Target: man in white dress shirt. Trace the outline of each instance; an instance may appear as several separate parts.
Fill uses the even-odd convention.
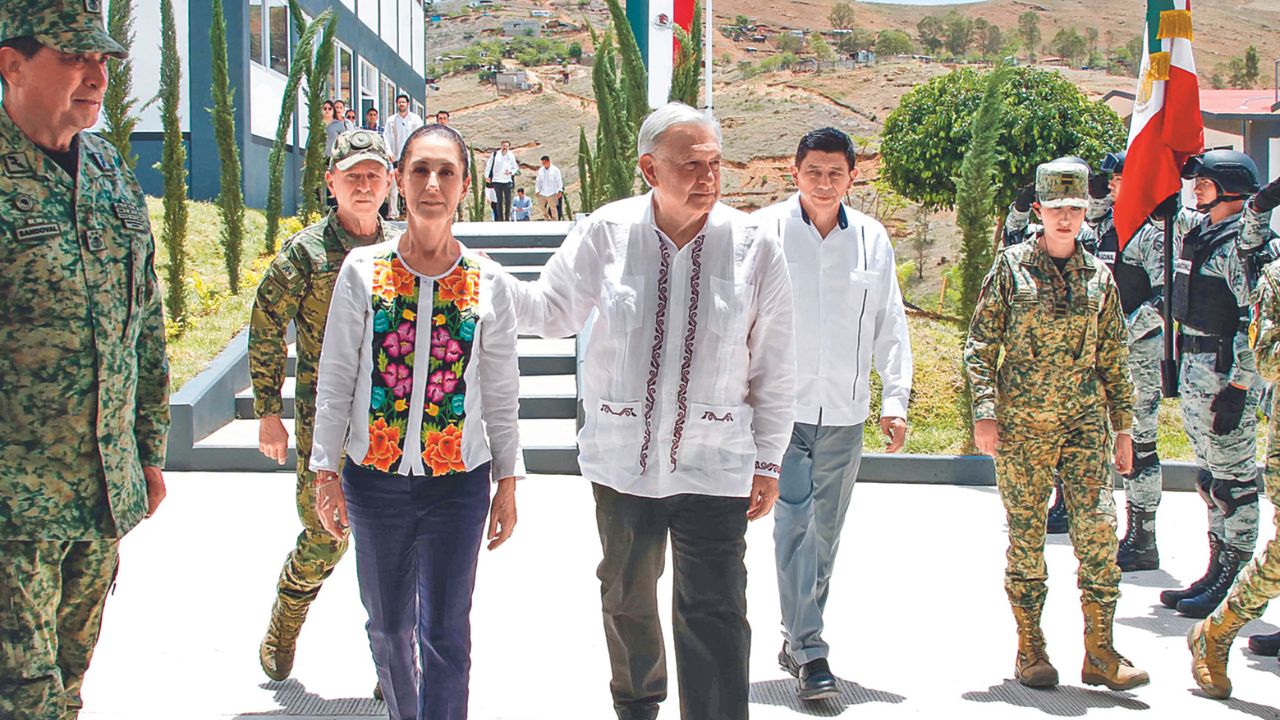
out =
[[[559,168],[553,165],[549,156],[545,155],[541,159],[541,167],[537,172],[535,183],[535,193],[542,220],[560,220],[558,206],[558,202],[563,194],[564,186],[561,172]]]
[[[639,167],[653,192],[605,205],[575,227],[535,283],[522,283],[518,295],[519,330],[555,338],[580,332],[592,311],[599,313],[589,337],[582,374],[585,423],[579,437],[581,470],[593,486],[603,558],[599,568],[606,639],[612,667],[611,692],[619,720],[654,719],[668,686],[656,590],[670,537],[674,577],[673,625],[682,718],[689,720],[745,720],[748,715],[750,628],[746,618],[745,532],[747,521],[768,515],[777,496],[777,477],[792,423],[794,359],[791,290],[782,248],[772,229],[719,202],[721,143],[718,123],[688,106],[673,102],[648,116],[638,134]]]
[[[407,94],[399,94],[396,100],[396,112],[389,116],[386,123],[384,133],[387,147],[398,164],[405,143],[411,134],[425,123],[417,114],[410,111],[409,98]],[[395,219],[401,216],[400,199],[397,183],[393,182],[388,200],[390,218]]]
[[[488,187],[494,191],[496,198],[495,221],[507,221],[511,219],[511,204],[513,199],[514,177],[519,171],[519,165],[515,155],[511,150],[509,141],[503,140],[499,149],[494,151],[487,160],[485,171],[485,181]]]
[[[854,145],[845,133],[832,127],[808,132],[799,144],[792,172],[799,192],[788,199],[752,216],[782,237],[792,279],[795,312],[796,370],[796,421],[783,462],[774,534],[784,638],[778,664],[798,679],[798,696],[806,701],[835,696],[840,691],[828,664],[829,645],[822,639],[823,617],[835,556],[861,458],[863,427],[870,410],[870,373],[874,366],[883,383],[880,426],[887,439],[887,453],[903,447],[912,376],[912,357],[892,244],[882,224],[840,202],[856,176]]]

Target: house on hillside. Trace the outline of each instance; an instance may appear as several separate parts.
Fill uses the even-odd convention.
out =
[[[383,117],[393,111],[397,94],[409,95],[412,109],[421,115],[425,106],[425,14],[422,0],[298,0],[308,20],[330,9],[337,18],[329,96],[342,99],[362,117],[367,108],[377,108]],[[287,73],[298,35],[285,0],[227,0],[224,5],[228,39],[228,70],[234,90],[235,117],[246,205],[260,208],[266,205],[268,158],[278,126]],[[211,116],[211,54],[209,36],[211,4],[208,0],[179,0],[173,3],[183,86],[180,116],[187,152],[189,194],[195,200],[213,200],[220,187],[220,161]],[[135,0],[135,39],[132,55],[134,96],[144,102],[158,92],[160,65],[160,0]],[[153,166],[160,161],[163,141],[160,110],[157,104],[141,109],[131,145],[138,156],[137,176],[145,192],[152,195],[163,194],[163,176]],[[308,111],[304,97],[290,120],[283,187],[296,189],[284,196],[284,213],[291,214],[298,206]]]
[[[511,18],[502,20],[502,30],[501,34],[505,37],[541,37],[543,26],[542,21],[534,18]]]
[[[494,81],[500,96],[508,95],[520,92],[527,92],[542,87],[530,75],[526,70],[519,69],[515,70],[504,70],[496,72],[494,76]]]

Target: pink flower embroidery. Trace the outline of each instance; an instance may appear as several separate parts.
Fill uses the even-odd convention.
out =
[[[427,392],[429,400],[433,403],[437,403],[441,402],[446,394],[453,392],[458,383],[458,378],[451,370],[438,370],[429,377],[429,382]]]
[[[413,352],[416,332],[412,323],[404,321],[395,331],[388,333],[383,343],[383,347],[391,358],[403,357]]]
[[[410,394],[412,390],[412,380],[410,368],[403,364],[391,363],[381,375],[384,383],[392,392],[395,397],[402,398]]]
[[[436,328],[432,334],[432,344],[431,355],[436,359],[451,363],[455,362],[462,356],[463,352],[459,343],[451,337],[445,328]]]

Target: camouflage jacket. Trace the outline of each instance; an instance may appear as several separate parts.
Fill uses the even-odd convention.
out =
[[[0,268],[0,460],[0,540],[81,540],[122,537],[144,517],[147,505],[142,466],[163,466],[169,419],[165,329],[154,267],[154,247],[145,198],[134,176],[109,143],[89,133],[79,134],[78,178],[75,182],[14,125],[7,112],[0,108]]]
[[[1078,246],[1061,274],[1038,242],[1025,242],[1002,251],[984,282],[965,345],[964,360],[972,384],[974,420],[997,419],[1002,428],[1018,428],[1035,432],[1055,432],[1101,413],[1108,402],[1112,427],[1119,431],[1131,428],[1133,392],[1129,371],[1126,332],[1118,292],[1107,266]]]
[[[1004,230],[1003,247],[1008,248],[1025,242],[1038,236],[1042,226],[1030,222],[1031,212],[1020,212],[1011,204],[1006,217]],[[1089,253],[1097,253],[1099,237],[1089,223],[1084,223],[1077,236],[1077,242],[1083,246]]]
[[[337,220],[336,211],[331,211],[326,219],[305,228],[290,238],[270,265],[259,286],[252,310],[248,343],[255,412],[258,417],[281,414],[282,410],[281,389],[285,378],[287,357],[286,328],[291,321],[295,322],[297,334],[296,400],[314,405],[316,376],[332,291],[341,265],[351,248],[397,238],[402,231],[396,226],[381,221],[378,235],[362,243],[347,232]]]
[[[1256,320],[1256,333],[1253,344],[1256,357],[1258,372],[1266,383],[1275,383],[1280,380],[1280,262],[1274,262],[1263,269],[1258,285],[1259,302]]]
[[[1126,317],[1129,341],[1140,339],[1152,330],[1163,327],[1161,309],[1164,293],[1163,258],[1164,236],[1162,227],[1147,221],[1138,229],[1119,252],[1125,263],[1145,271],[1154,295]],[[1087,217],[1086,221],[1100,241],[1114,229],[1114,217],[1110,206],[1099,218]],[[1095,253],[1106,262],[1112,260],[1099,250]]]

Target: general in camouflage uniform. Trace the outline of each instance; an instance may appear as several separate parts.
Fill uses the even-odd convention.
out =
[[[1231,683],[1225,670],[1232,642],[1245,623],[1259,617],[1270,601],[1280,596],[1280,530],[1261,557],[1255,559],[1244,568],[1224,601],[1220,603],[1209,618],[1196,624],[1189,633],[1188,640],[1193,657],[1193,675],[1198,685],[1210,696],[1225,699],[1231,695]],[[1266,381],[1273,384],[1280,380],[1280,263],[1271,263],[1262,271],[1258,289],[1260,297],[1254,346],[1258,371]],[[1264,473],[1265,487],[1276,514],[1276,526],[1280,529],[1280,450],[1277,446],[1280,436],[1280,409],[1273,394],[1269,414],[1267,459]],[[1256,195],[1250,204],[1252,220],[1261,221],[1280,201],[1280,178]]]
[[[165,492],[162,473],[169,419],[164,320],[153,265],[154,248],[145,200],[132,172],[109,143],[81,131],[95,124],[99,107],[76,100],[101,99],[106,86],[106,56],[125,57],[124,50],[104,32],[98,3],[49,0],[6,0],[0,7],[0,63],[5,88],[0,120],[0,323],[0,716],[6,720],[72,720],[82,707],[80,689],[98,636],[106,597],[118,567],[118,540],[156,509]]]
[[[1191,617],[1204,618],[1222,601],[1240,569],[1249,561],[1256,543],[1259,513],[1256,480],[1256,411],[1262,388],[1248,336],[1254,287],[1248,262],[1236,246],[1248,243],[1250,235],[1243,236],[1245,217],[1244,198],[1258,190],[1257,170],[1249,156],[1229,150],[1214,150],[1189,161],[1183,177],[1196,180],[1197,211],[1182,210],[1173,215],[1175,274],[1170,296],[1173,314],[1180,324],[1180,392],[1183,423],[1196,455],[1198,490],[1208,509],[1209,566],[1204,576],[1184,589],[1161,592],[1161,603]],[[1259,232],[1259,223],[1252,223],[1250,233]]]
[[[1164,235],[1162,227],[1150,222],[1143,225],[1121,249],[1112,211],[1112,199],[1121,184],[1125,155],[1124,151],[1106,156],[1103,172],[1090,178],[1090,208],[1086,220],[1100,240],[1096,254],[1110,269],[1119,291],[1122,309],[1126,319],[1130,374],[1135,390],[1133,435],[1134,453],[1133,470],[1123,475],[1126,498],[1126,533],[1118,545],[1117,562],[1122,572],[1159,569],[1159,559],[1155,530],[1155,517],[1162,493],[1162,474],[1157,448],[1158,415],[1162,397],[1160,364],[1163,356],[1163,321],[1161,313],[1164,292],[1163,259]]]
[[[344,132],[335,142],[329,173],[338,205],[324,220],[308,227],[290,238],[270,265],[258,289],[252,312],[249,336],[249,363],[254,393],[255,413],[260,418],[263,452],[284,463],[285,438],[279,418],[283,409],[281,390],[286,375],[286,330],[291,321],[296,329],[295,441],[297,460],[296,508],[303,527],[281,573],[269,627],[259,649],[263,671],[274,680],[285,680],[292,670],[295,642],[310,605],[347,548],[346,540],[338,541],[323,528],[317,516],[313,485],[314,474],[308,469],[315,415],[316,376],[332,291],[344,259],[353,248],[397,238],[402,230],[381,220],[377,212],[388,191],[390,159],[380,134],[362,129]],[[335,177],[352,170],[374,171],[382,164],[381,181],[366,177],[360,195],[341,185],[345,180]]]
[[[1109,424],[1122,434],[1117,441],[1117,466],[1127,470],[1133,395],[1127,364],[1126,333],[1117,287],[1102,261],[1084,251],[1075,236],[1084,218],[1088,170],[1075,163],[1053,162],[1037,168],[1036,193],[1048,227],[1035,240],[1010,247],[1000,254],[984,282],[963,354],[973,389],[975,435],[980,449],[995,456],[999,490],[1006,509],[1010,543],[1004,584],[1019,628],[1015,676],[1026,686],[1056,686],[1059,677],[1048,658],[1039,622],[1047,590],[1044,551],[1047,502],[1057,473],[1064,488],[1072,544],[1080,563],[1079,577],[1086,628],[1083,682],[1125,690],[1148,682],[1147,674],[1132,667],[1112,646],[1112,628],[1121,572],[1115,564],[1116,522],[1108,458]],[[1078,227],[1067,232],[1057,228],[1058,216],[1070,218]]]

